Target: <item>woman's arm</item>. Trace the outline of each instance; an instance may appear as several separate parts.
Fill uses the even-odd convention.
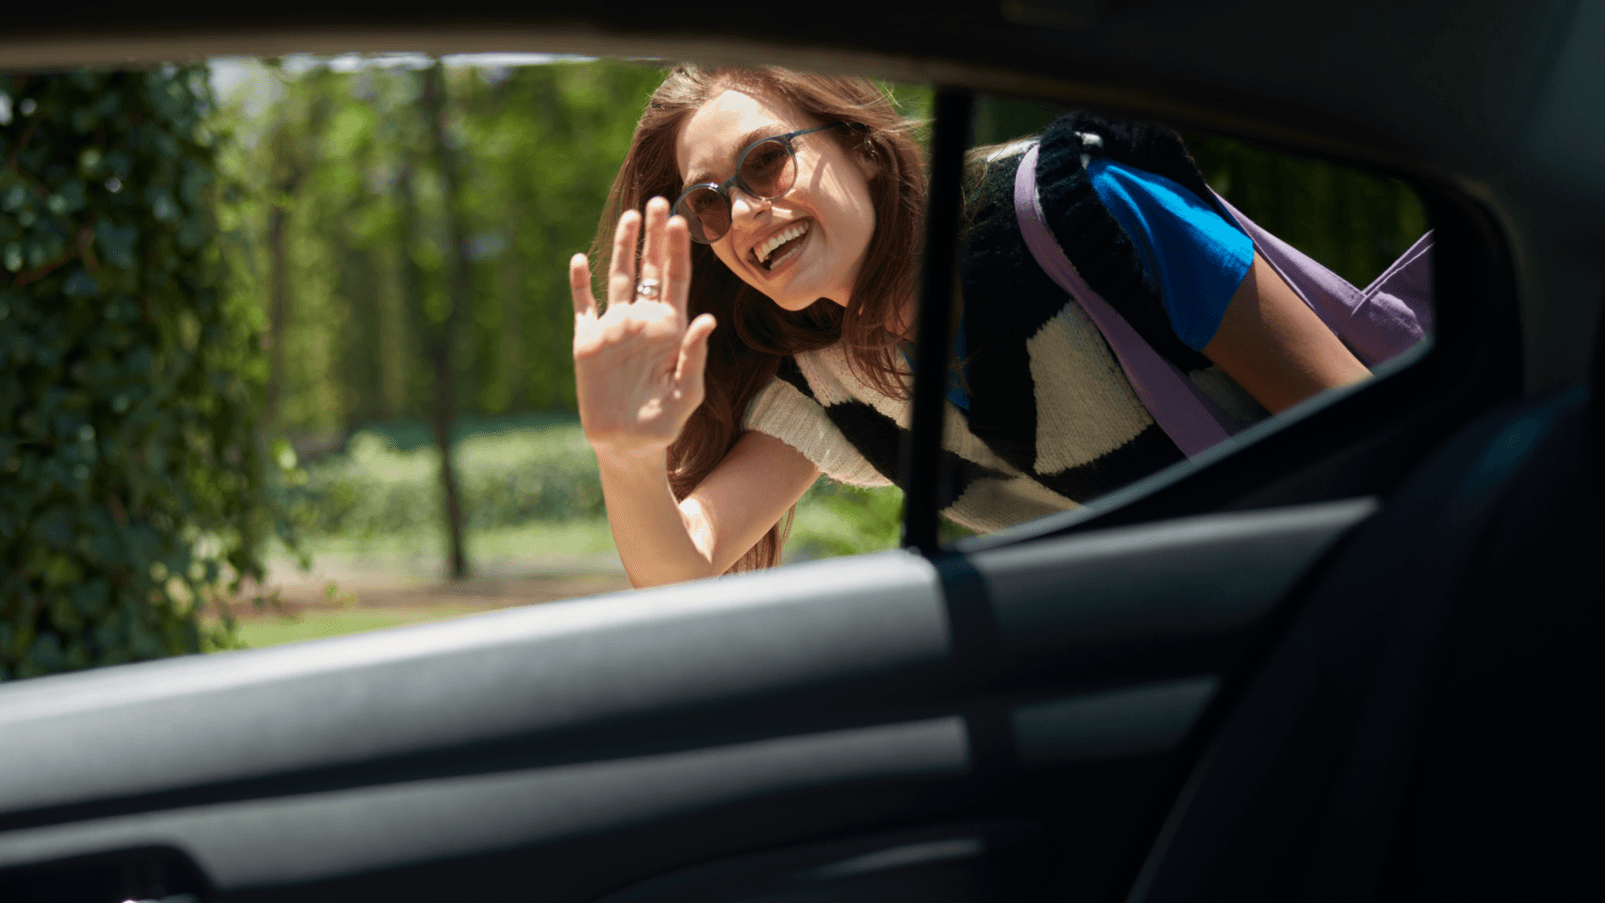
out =
[[[643,218],[632,210],[622,215],[616,232],[608,281],[609,307],[601,313],[591,291],[591,273],[584,254],[570,260],[570,280],[576,315],[573,353],[580,415],[584,431],[597,455],[611,528],[628,576],[636,586],[656,585],[723,573],[775,523],[816,478],[819,471],[798,452],[774,438],[750,432],[691,496],[677,504],[667,481],[666,452],[704,396],[703,377],[714,319],[705,314],[686,324],[686,308],[690,271],[689,238],[684,220],[669,217],[667,201],[657,197],[647,204],[640,277],[660,283],[656,298],[637,298],[635,249]]]
[[[1356,383],[1368,377],[1370,372],[1258,254],[1227,306],[1215,335],[1200,351],[1259,401],[1267,410],[1276,413],[1323,390]]]
[[[599,451],[603,491],[614,540],[632,584],[639,588],[723,574],[773,526],[816,480],[820,471],[798,451],[778,439],[762,433],[748,431],[697,489],[677,505],[668,484],[664,457],[623,462],[608,459]]]

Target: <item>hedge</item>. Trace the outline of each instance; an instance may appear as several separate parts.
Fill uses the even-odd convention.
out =
[[[230,642],[230,628],[203,628],[201,606],[262,571],[259,540],[270,528],[288,529],[276,506],[255,419],[263,370],[258,324],[228,299],[215,214],[220,197],[214,166],[216,139],[204,125],[211,94],[202,67],[165,67],[147,71],[0,75],[0,461],[0,680],[178,654]]]

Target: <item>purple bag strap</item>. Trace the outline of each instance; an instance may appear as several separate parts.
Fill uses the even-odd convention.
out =
[[[1361,290],[1246,217],[1217,193],[1214,197],[1253,241],[1257,255],[1267,262],[1295,292],[1368,366],[1379,364],[1418,344],[1431,329],[1432,252],[1433,234],[1429,229],[1368,288]]]
[[[1227,439],[1235,429],[1214,404],[1179,369],[1158,354],[1108,303],[1083,280],[1047,228],[1036,189],[1035,166],[1039,150],[1034,143],[1022,158],[1015,182],[1014,201],[1022,235],[1038,265],[1081,306],[1108,342],[1132,388],[1155,421],[1189,458]]]

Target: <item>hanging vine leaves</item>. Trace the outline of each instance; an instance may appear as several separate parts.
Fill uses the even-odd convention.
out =
[[[259,331],[249,312],[223,291],[216,211],[221,192],[215,176],[216,141],[205,120],[212,99],[203,68],[165,66],[160,70],[0,76],[0,424],[0,644],[0,678],[13,678],[191,652],[233,642],[230,626],[203,627],[202,605],[263,572],[259,541],[272,529],[288,531],[256,425],[262,367]]]

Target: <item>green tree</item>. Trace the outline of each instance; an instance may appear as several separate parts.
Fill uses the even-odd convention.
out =
[[[457,155],[448,136],[446,85],[443,66],[438,58],[423,72],[420,111],[427,124],[428,143],[441,186],[448,282],[444,314],[427,344],[436,382],[430,417],[439,451],[444,525],[449,541],[447,571],[454,580],[468,577],[469,567],[465,543],[462,504],[452,456],[452,436],[457,404],[455,386],[455,353],[459,326],[470,301],[471,281],[468,242],[464,228],[460,186],[461,180]]]
[[[498,69],[448,67],[439,73],[447,157],[454,165],[456,202],[447,208],[447,179],[422,107],[424,77],[405,65],[375,65],[337,73],[324,65],[265,67],[216,114],[240,137],[226,161],[229,174],[251,187],[244,233],[251,248],[239,291],[272,322],[284,322],[281,422],[294,435],[345,434],[377,419],[428,419],[438,383],[429,350],[453,303],[455,233],[466,241],[466,279],[451,357],[454,404],[463,414],[498,415],[572,409],[574,403],[568,329],[572,316],[565,275],[568,255],[588,247],[609,186],[648,94],[662,77],[658,69],[615,62],[590,61]],[[285,286],[285,317],[271,317],[275,285]],[[274,259],[283,260],[284,277],[274,279]]]
[[[428,420],[442,446],[442,481],[453,475],[449,442],[455,414],[532,414],[574,408],[566,259],[589,244],[609,186],[648,94],[662,75],[654,68],[595,61],[497,69],[430,66],[419,73],[416,60],[379,60],[345,73],[321,63],[267,64],[214,115],[238,137],[226,151],[225,170],[248,190],[240,209],[237,294],[270,325],[279,421],[303,450],[329,448],[356,429],[380,419]],[[447,485],[442,493],[448,537],[475,519]],[[467,570],[467,556],[456,539],[447,571]]]
[[[229,629],[202,627],[201,606],[263,572],[259,543],[268,528],[283,528],[255,430],[264,367],[258,322],[223,290],[217,223],[216,139],[205,121],[211,97],[204,69],[164,67],[160,70],[0,76],[0,468],[0,677],[10,678],[197,651],[211,643],[230,643]]]

